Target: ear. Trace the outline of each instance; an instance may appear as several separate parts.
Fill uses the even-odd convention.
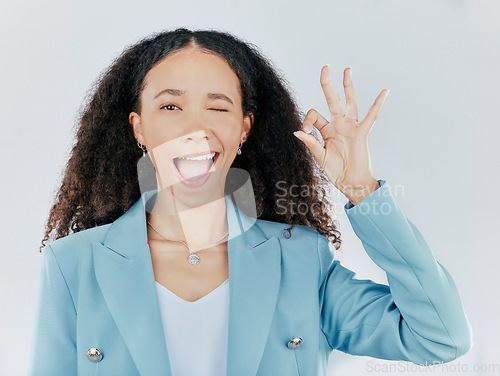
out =
[[[252,114],[250,114],[244,118],[243,123],[243,129],[247,135],[249,134],[254,122],[254,115]]]
[[[135,112],[131,112],[129,115],[129,122],[133,128],[134,136],[139,142],[139,143],[144,144],[144,138],[142,128],[142,124],[140,116]]]

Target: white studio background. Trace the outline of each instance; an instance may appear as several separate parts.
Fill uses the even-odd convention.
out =
[[[362,120],[380,91],[386,88],[391,90],[370,136],[370,150],[375,178],[387,180],[407,216],[422,232],[437,258],[451,273],[460,289],[467,313],[474,330],[474,346],[468,354],[449,364],[452,370],[436,369],[438,373],[453,374],[465,366],[473,376],[500,373],[499,325],[493,324],[500,312],[498,299],[500,248],[497,241],[499,200],[499,141],[498,98],[500,55],[499,2],[478,0],[362,1],[199,1],[194,2],[166,1],[32,1],[2,3],[0,79],[2,147],[2,198],[1,235],[5,242],[0,255],[0,376],[16,376],[25,374],[32,327],[40,259],[39,247],[53,194],[56,190],[72,144],[76,114],[89,87],[96,78],[126,46],[156,31],[184,26],[191,29],[214,28],[230,32],[258,46],[284,74],[291,84],[303,110],[315,108],[329,119],[329,114],[319,82],[320,68],[330,63],[332,83],[344,102],[342,71],[351,65],[359,104],[359,115]],[[335,190],[332,199],[336,200],[344,242],[341,258],[346,266],[358,272],[359,277],[385,282],[385,274],[369,259],[351,228],[343,210],[346,198]],[[328,375],[402,374],[413,375],[424,374],[425,370],[409,368],[392,372],[382,369],[391,362],[333,352],[330,360]],[[45,348],[48,356],[59,356]],[[487,369],[496,364],[496,372]]]

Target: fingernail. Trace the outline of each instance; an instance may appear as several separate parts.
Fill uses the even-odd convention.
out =
[[[297,131],[293,132],[293,133],[296,137],[300,139],[300,136],[299,136]]]

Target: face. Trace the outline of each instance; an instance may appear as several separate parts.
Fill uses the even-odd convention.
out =
[[[219,173],[228,170],[236,156],[239,144],[245,140],[253,123],[253,116],[243,117],[239,79],[226,60],[218,56],[202,52],[195,48],[190,47],[170,54],[148,72],[145,78],[146,85],[141,95],[141,113],[130,112],[129,120],[137,140],[146,147],[156,169],[158,178],[158,190],[174,186],[179,193],[185,193],[185,197],[193,197],[193,193],[200,193],[218,186],[224,186],[225,175]],[[208,155],[206,160],[191,160],[179,157],[202,153]]]

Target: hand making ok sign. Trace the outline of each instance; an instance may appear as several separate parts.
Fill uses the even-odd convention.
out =
[[[389,90],[384,90],[379,94],[364,120],[358,123],[358,103],[352,81],[352,68],[345,69],[343,82],[346,100],[346,110],[344,114],[340,99],[333,87],[329,77],[329,65],[322,67],[320,81],[331,115],[331,122],[327,121],[319,112],[313,109],[309,110],[303,121],[303,130],[294,132],[295,136],[299,138],[311,151],[329,179],[353,204],[357,204],[372,192],[379,187],[379,183],[372,175],[368,145],[368,135],[376,120]],[[313,126],[317,128],[321,134],[325,143],[324,148],[320,143],[311,133]]]

